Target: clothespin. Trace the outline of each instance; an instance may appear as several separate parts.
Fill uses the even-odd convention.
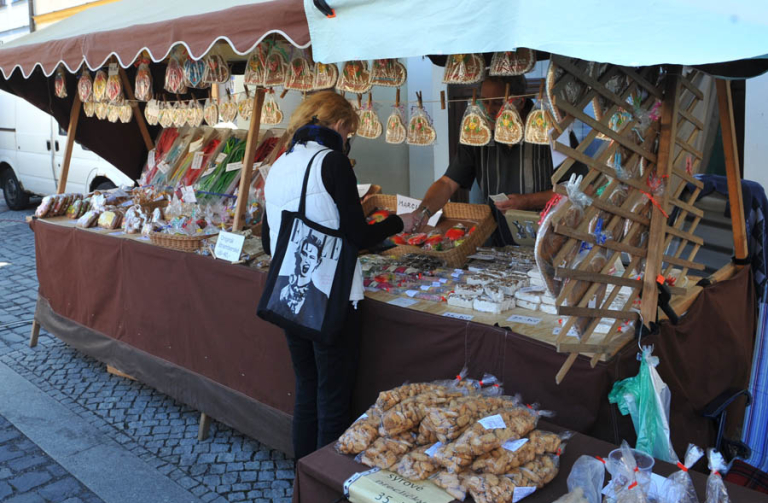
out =
[[[250,97],[250,95],[249,91],[248,86],[244,84],[244,91],[247,99],[251,98]]]
[[[396,95],[395,106],[398,107],[400,106],[400,88],[397,88],[396,93]]]
[[[477,104],[477,89],[473,89],[472,102],[472,104],[473,106]]]
[[[362,94],[357,94],[357,99],[358,109],[362,109]]]
[[[508,103],[507,102],[509,99],[510,87],[510,83],[506,83],[505,88],[504,103]]]
[[[418,102],[418,107],[421,109],[423,109],[423,105],[422,92],[420,91],[416,91],[416,94]]]
[[[446,108],[446,98],[445,91],[441,89],[440,96],[441,110],[445,110]]]
[[[369,92],[368,95],[368,100],[367,104],[369,109],[372,109],[372,92]]]
[[[288,89],[284,89],[280,96],[280,99],[283,99],[287,94],[289,90]]]

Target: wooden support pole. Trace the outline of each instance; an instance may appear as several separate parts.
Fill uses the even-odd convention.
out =
[[[29,347],[32,348],[36,347],[38,340],[41,326],[37,320],[33,319],[32,327],[30,337],[29,343]]]
[[[656,168],[658,176],[668,182],[671,171],[677,132],[678,112],[678,98],[680,91],[681,66],[669,66],[668,71],[661,114],[661,130]],[[656,279],[661,270],[666,223],[666,218],[660,210],[654,206],[652,211],[646,267],[643,282],[643,288],[641,310],[643,323],[648,324],[657,320],[658,289]],[[659,204],[666,211],[670,189],[668,184]]]
[[[65,191],[72,154],[73,147],[80,113],[82,103],[81,102],[78,93],[74,93],[73,103],[71,111],[69,124],[67,134],[67,139],[62,166],[57,189],[57,194],[63,194]]]
[[[716,83],[717,95],[724,150],[731,217],[733,233],[735,259],[744,259],[749,255],[744,211],[739,158],[737,147],[733,110],[731,86],[729,81],[717,78]],[[742,265],[736,268],[741,269]]]
[[[155,146],[150,134],[143,114],[135,97],[133,89],[123,68],[119,66],[119,72],[125,92],[130,103],[133,111],[134,118],[139,128],[146,147],[148,151],[152,150]]]
[[[233,227],[233,231],[241,231],[243,226],[248,199],[254,157],[258,144],[261,118],[265,92],[264,89],[258,88],[253,97],[253,109],[246,142],[246,146],[240,180]]]
[[[209,435],[211,419],[207,414],[201,413],[200,417],[198,435],[198,440],[203,441],[207,439]]]

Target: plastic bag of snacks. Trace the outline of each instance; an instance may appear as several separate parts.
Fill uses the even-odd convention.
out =
[[[525,407],[519,406],[480,419],[464,432],[455,442],[455,449],[457,453],[468,455],[479,456],[500,447],[509,440],[520,439],[536,428],[538,418],[545,413]]]
[[[89,101],[83,102],[83,107],[84,113],[86,117],[93,117],[95,113],[95,107],[96,105],[91,95],[91,99]]]
[[[330,64],[316,63],[314,71],[313,86],[314,90],[321,90],[333,88],[336,84],[338,79],[339,73],[338,67],[334,64]]]
[[[448,403],[453,398],[457,398],[463,396],[464,392],[444,386],[417,395],[406,399],[402,401],[382,414],[381,429],[381,433],[385,435],[391,436],[417,428],[423,419],[427,412],[428,408]]]
[[[123,93],[122,84],[117,68],[110,68],[107,83],[106,94],[107,98],[110,103],[118,104],[123,99]]]
[[[433,445],[426,445],[419,447],[403,456],[392,469],[400,475],[411,480],[425,480],[440,469],[441,467],[433,458],[434,453],[439,445],[435,444]]]
[[[102,69],[96,72],[93,82],[93,95],[94,101],[98,103],[105,101],[106,97],[107,83],[107,74]]]
[[[474,395],[472,396],[462,397],[452,401],[447,407],[439,408],[430,408],[422,422],[424,428],[433,432],[441,442],[446,443],[457,438],[478,419],[491,414],[506,407],[513,407],[516,403],[515,399],[510,397],[487,397]]]
[[[93,82],[90,73],[85,69],[78,80],[78,94],[80,99],[82,103],[86,103],[90,101],[92,97],[93,93]]]
[[[434,484],[443,489],[449,494],[459,501],[464,501],[466,497],[466,487],[464,481],[466,477],[471,474],[468,472],[454,473],[447,471],[440,471],[433,475],[430,479]]]
[[[133,110],[132,106],[127,103],[124,103],[118,107],[119,111],[119,118],[121,123],[129,123],[133,116]]]
[[[684,463],[677,462],[680,470],[674,473],[667,478],[662,487],[661,493],[663,502],[692,503],[698,503],[698,499],[690,475],[688,471],[704,454],[703,450],[694,444],[689,444],[685,454]]]
[[[413,433],[404,433],[395,437],[380,437],[374,441],[372,445],[355,458],[356,461],[371,467],[377,467],[383,469],[387,469],[394,465],[402,455],[410,451],[415,446],[415,439]]]
[[[571,432],[564,432],[557,434],[540,430],[535,430],[526,437],[505,442],[501,447],[479,457],[472,463],[472,469],[477,472],[493,473],[499,475],[509,473],[514,469],[522,466],[532,461],[537,457],[546,453],[553,454],[560,452],[562,442],[572,436]]]
[[[90,210],[80,217],[77,221],[76,226],[82,228],[89,228],[94,226],[99,217],[100,213],[94,210]]]
[[[493,137],[492,126],[484,108],[476,104],[470,104],[467,108],[461,121],[460,134],[460,143],[472,146],[483,146],[488,144]]]
[[[393,407],[402,401],[406,399],[428,391],[431,391],[442,388],[446,388],[444,384],[432,383],[413,383],[407,384],[389,390],[380,392],[375,404],[376,407],[382,411],[386,411]]]
[[[440,446],[434,453],[434,459],[450,473],[459,473],[470,467],[474,458],[469,454],[464,454],[456,452],[455,447],[455,443],[451,443]]]
[[[142,56],[136,75],[135,82],[135,98],[139,101],[143,101],[147,102],[153,99],[153,85],[152,76],[149,65],[150,59]]]
[[[623,441],[621,448],[622,454],[620,461],[609,461],[606,466],[612,476],[612,482],[615,495],[615,503],[647,503],[648,500],[642,486],[638,483],[637,476],[638,470],[636,461],[630,448],[627,442]],[[616,481],[619,482],[617,486]]]
[[[359,454],[370,446],[379,436],[378,428],[381,422],[381,414],[377,408],[372,407],[350,426],[338,440],[335,447],[337,451],[342,454]]]
[[[208,84],[219,83],[226,83],[230,77],[230,73],[228,65],[224,58],[215,52],[210,52],[204,59],[205,64],[206,66],[203,81]]]
[[[705,503],[730,503],[729,496],[721,475],[727,472],[728,468],[722,455],[714,449],[709,449],[707,453],[708,457],[708,465],[710,470],[710,474],[707,480],[706,497]]]
[[[53,205],[55,200],[55,196],[50,195],[43,197],[43,198],[40,204],[37,208],[35,212],[35,217],[40,218],[46,217],[50,213],[52,213]]]
[[[407,136],[407,143],[411,145],[428,146],[433,144],[436,139],[436,132],[432,124],[432,120],[423,108],[417,107],[413,112],[409,120]]]
[[[577,494],[580,490],[581,497],[585,503],[601,503],[603,498],[601,492],[604,486],[605,470],[605,466],[603,462],[592,456],[582,455],[575,462],[568,477],[567,482],[569,494]],[[575,503],[579,501],[575,496],[573,502]],[[566,499],[561,503],[566,503]]]
[[[54,81],[54,85],[55,95],[59,98],[65,98],[68,96],[66,86],[66,75],[63,67],[59,66],[57,69]]]
[[[164,86],[164,89],[168,92],[174,94],[185,94],[187,91],[184,81],[184,69],[181,62],[182,52],[181,50],[174,50],[170,58],[166,67]]]

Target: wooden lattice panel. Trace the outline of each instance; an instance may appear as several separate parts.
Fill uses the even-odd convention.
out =
[[[704,128],[699,109],[704,97],[699,88],[703,75],[690,74],[686,76],[665,75],[660,67],[634,69],[553,56],[547,79],[547,93],[555,123],[554,148],[567,157],[552,177],[556,192],[567,196],[565,184],[558,184],[576,161],[589,167],[579,186],[580,191],[593,198],[576,225],[565,224],[573,206],[570,199],[559,206],[551,218],[553,231],[566,240],[553,257],[554,283],[560,287],[557,297],[558,312],[565,317],[557,342],[558,351],[571,353],[556,378],[560,383],[580,352],[594,353],[592,364],[617,344],[623,344],[633,336],[631,322],[639,317],[631,308],[645,286],[640,278],[648,258],[662,255],[648,250],[648,235],[652,214],[667,206],[678,208],[677,218],[663,241],[665,251],[674,238],[680,242],[676,252],[664,258],[666,277],[673,267],[702,268],[692,260],[703,242],[692,233],[703,213],[693,207],[702,185],[692,177],[703,157],[694,142]],[[664,99],[667,106],[674,106],[674,141],[660,141],[661,125],[658,116]],[[578,120],[592,129],[576,148],[555,140]],[[614,319],[610,330],[599,343],[589,343],[602,318]],[[620,276],[613,269],[619,252],[630,255],[630,263]],[[697,187],[692,196],[683,201],[681,195],[685,186],[689,181]],[[623,287],[631,290],[623,304],[611,307]],[[672,144],[670,155],[658,155],[659,145]],[[597,138],[605,143],[591,155],[586,154]],[[671,177],[665,177],[668,159],[673,154]],[[689,242],[694,248],[684,259],[680,257]],[[568,336],[573,327],[579,333],[576,343]],[[686,216],[695,215],[692,224],[685,230]],[[683,293],[683,289],[672,287],[673,294]],[[662,162],[665,170],[657,170],[656,162]]]

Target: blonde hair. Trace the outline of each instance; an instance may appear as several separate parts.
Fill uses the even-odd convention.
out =
[[[291,136],[299,128],[312,122],[315,116],[318,124],[326,127],[332,127],[339,121],[350,128],[351,132],[355,132],[359,126],[360,119],[352,105],[342,96],[332,91],[321,91],[310,96],[303,100],[295,110],[290,119],[287,131]]]

